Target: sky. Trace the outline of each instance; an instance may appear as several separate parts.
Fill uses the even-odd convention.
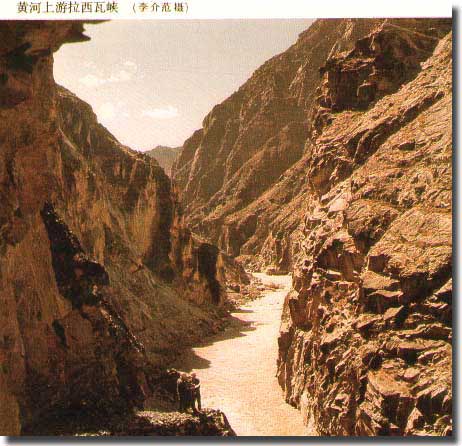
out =
[[[221,102],[239,88],[264,61],[285,50],[297,40],[298,35],[313,22],[308,19],[269,20],[239,20],[115,21],[86,26],[86,34],[92,38],[89,42],[65,45],[55,54],[54,75],[57,82],[70,90],[93,107],[99,121],[123,143],[136,150],[149,150],[158,145],[179,146],[197,129],[201,128],[203,119],[213,106]]]

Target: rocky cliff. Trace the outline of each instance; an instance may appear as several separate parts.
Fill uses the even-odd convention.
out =
[[[277,186],[283,173],[300,160],[305,150],[305,145],[308,135],[308,121],[313,109],[317,87],[320,83],[319,69],[325,62],[329,54],[352,48],[356,39],[368,33],[380,21],[342,20],[321,20],[314,23],[308,30],[301,34],[297,43],[283,53],[272,58],[257,70],[249,80],[224,102],[213,108],[203,121],[203,127],[184,143],[183,149],[173,167],[173,177],[179,188],[185,208],[188,222],[195,231],[208,237],[232,256],[247,254],[254,255],[259,253],[269,234],[274,240],[281,236],[276,220],[279,208],[289,202],[300,189],[299,183],[284,188],[284,192],[274,197],[267,197],[267,193]],[[289,252],[281,247],[281,257],[277,260],[283,263]],[[287,234],[296,221],[285,223],[283,232]]]
[[[176,158],[181,151],[181,147],[173,147],[163,146],[159,145],[153,149],[146,152],[145,153],[155,159],[170,177],[173,164]]]
[[[239,257],[259,266],[270,265],[283,273],[291,270],[293,247],[290,235],[298,226],[301,214],[306,207],[306,170],[314,127],[322,118],[322,110],[326,107],[318,98],[323,81],[320,71],[328,59],[332,65],[337,55],[355,48],[356,43],[385,22],[396,31],[400,27],[429,35],[422,42],[402,43],[411,46],[412,55],[391,54],[395,68],[391,69],[383,62],[371,63],[376,56],[370,52],[367,57],[369,61],[357,79],[349,79],[348,69],[342,72],[342,78],[333,90],[337,96],[347,89],[355,94],[360,85],[356,108],[396,88],[418,70],[418,63],[426,59],[438,40],[431,35],[448,31],[441,20],[432,21],[392,19],[328,19],[317,21],[301,34],[297,42],[285,52],[272,58],[254,72],[252,77],[224,102],[216,106],[204,119],[202,128],[184,142],[183,150],[173,166],[173,177],[181,192],[181,199],[185,206],[188,223],[194,231],[207,237],[230,255]],[[390,46],[375,49],[387,61]],[[405,67],[402,79],[397,73],[401,64]],[[366,80],[374,65],[378,69]],[[375,82],[372,76],[380,76],[380,82]]]
[[[186,141],[174,168],[174,177],[182,191],[190,223],[232,255],[241,257],[257,267],[271,264],[273,272],[293,272],[293,289],[286,298],[279,342],[278,376],[288,402],[300,408],[325,435],[450,435],[452,427],[451,361],[452,319],[451,117],[452,84],[450,19],[319,20],[301,35],[296,44],[258,69],[247,83],[204,118],[203,128]]]
[[[307,164],[309,209],[297,237],[298,250],[292,290],[286,299],[280,338],[279,379],[288,400],[315,421],[320,433],[342,435],[450,435],[452,428],[452,227],[451,204],[452,170],[451,109],[452,103],[451,34],[439,39],[448,30],[446,26],[421,35],[414,30],[386,25],[360,41],[352,52],[328,60],[323,70],[323,83],[320,89],[316,136],[312,139],[310,160]],[[418,56],[427,41],[434,50],[426,58]],[[354,96],[347,88],[352,78],[358,95]],[[405,56],[405,61],[395,62],[390,54]],[[383,59],[376,57],[384,52],[388,55],[385,68]],[[362,87],[369,92],[363,96]]]
[[[0,198],[0,294],[2,302],[0,317],[0,432],[5,435],[17,435],[46,414],[77,410],[102,415],[142,406],[149,389],[147,372],[165,365],[177,349],[217,329],[216,314],[224,296],[220,282],[230,261],[213,246],[193,236],[185,226],[170,180],[155,161],[120,144],[97,120],[90,107],[65,89],[56,86],[53,79],[53,54],[64,42],[87,41],[81,22],[9,22],[0,26]],[[231,269],[231,274],[240,275],[243,271]]]

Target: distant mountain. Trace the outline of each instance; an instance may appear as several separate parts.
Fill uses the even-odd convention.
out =
[[[183,147],[171,147],[159,145],[153,149],[145,153],[153,158],[157,160],[160,165],[169,176],[171,175],[171,170],[173,163],[178,155],[182,148]]]

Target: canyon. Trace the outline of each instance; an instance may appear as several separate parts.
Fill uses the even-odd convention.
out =
[[[279,340],[278,378],[287,402],[300,409],[306,421],[312,420],[320,435],[450,435],[452,431],[452,40],[451,19],[328,19],[316,21],[289,50],[267,61],[240,89],[206,115],[202,127],[187,140],[173,168],[173,178],[179,186],[189,226],[252,269],[278,274],[293,273],[293,282],[284,304]]]
[[[230,423],[238,436],[313,436],[317,434],[312,426],[306,428],[301,414],[293,407],[285,403],[276,375],[275,360],[278,348],[277,338],[284,299],[291,286],[291,277],[287,275],[270,276],[263,273],[253,274],[260,282],[263,289],[262,296],[243,305],[231,313],[232,323],[222,332],[209,338],[206,342],[194,347],[181,357],[178,367],[195,372],[202,378],[203,385],[202,394],[202,403],[207,407],[219,407],[225,412]],[[254,365],[258,357],[258,368]]]
[[[87,42],[83,22],[3,22],[0,31],[0,198],[0,432],[7,435],[60,433],[53,420],[84,413],[84,418],[105,420],[91,431],[99,435],[247,435],[251,433],[266,435],[267,420],[249,412],[249,384],[230,371],[233,358],[221,348],[242,349],[241,366],[249,377],[258,375],[258,364],[249,364],[254,349],[264,355],[261,366],[269,382],[258,387],[271,396],[271,407],[258,406],[288,423],[271,430],[288,435],[288,425],[300,435],[452,435],[452,46],[451,19],[325,19],[314,22],[289,49],[266,62],[239,89],[205,116],[203,127],[186,140],[168,175],[155,159],[121,144],[98,120],[91,107],[53,80],[53,54],[66,42]],[[159,414],[149,402],[170,404],[176,373],[167,370],[190,346],[178,367],[197,370],[209,380],[210,403],[229,413],[231,424],[220,410],[207,410],[200,416]],[[231,310],[244,324],[256,318],[256,329],[245,336],[229,333],[231,296],[250,301],[253,281],[243,269],[266,272],[282,288]],[[228,372],[241,393],[218,395],[221,374]],[[203,371],[197,365],[197,354],[209,355],[211,366]],[[269,276],[259,274],[268,286]]]

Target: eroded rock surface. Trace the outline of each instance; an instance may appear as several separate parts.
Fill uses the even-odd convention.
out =
[[[452,173],[451,106],[452,99],[451,34],[440,39],[434,51],[424,62],[415,77],[373,104],[364,112],[358,112],[357,98],[346,100],[338,113],[334,107],[323,111],[327,116],[312,143],[311,159],[307,165],[310,191],[306,197],[310,207],[297,239],[299,248],[292,289],[286,299],[279,343],[279,379],[289,402],[299,407],[308,418],[313,418],[320,433],[333,435],[450,435],[452,431],[452,239],[451,190]],[[343,60],[349,68],[352,52],[335,62],[339,71]],[[331,95],[328,90],[330,83],[326,82],[321,89],[321,102]],[[374,34],[366,40],[374,41]]]
[[[265,211],[250,204],[256,201],[277,182],[281,174],[301,158],[307,136],[306,116],[310,113],[315,97],[315,84],[319,83],[319,69],[335,45],[339,50],[351,47],[350,41],[341,38],[343,33],[348,32],[361,35],[370,25],[355,21],[333,21],[319,21],[312,25],[289,50],[269,60],[235,93],[222,103],[214,107],[203,121],[203,128],[186,141],[173,167],[173,176],[180,189],[188,221],[196,231],[206,235],[232,256],[243,254],[254,254],[253,246],[262,244],[267,235],[270,222],[266,217],[266,211],[270,212],[271,203],[265,203]]]
[[[139,411],[123,416],[117,416],[107,419],[101,419],[97,421],[87,418],[80,418],[67,414],[52,418],[44,418],[34,426],[30,433],[36,436],[61,436],[96,437],[115,436],[119,437],[136,436],[210,436],[227,437],[236,435],[229,423],[224,413],[218,410],[206,409],[195,415],[187,413],[154,411],[153,410]]]
[[[10,22],[2,22],[0,31],[0,139],[2,146],[0,157],[0,362],[0,432],[4,435],[16,435],[31,426],[46,413],[60,411],[97,411],[100,417],[115,411],[141,407],[150,389],[144,372],[159,369],[172,358],[178,348],[218,330],[220,323],[216,316],[224,297],[220,280],[228,274],[237,281],[244,273],[211,245],[194,236],[184,225],[175,194],[168,177],[154,160],[121,145],[97,120],[90,107],[67,90],[55,85],[53,78],[53,54],[64,42],[87,41],[81,22]]]
[[[309,29],[301,34],[297,42],[285,52],[272,58],[259,68],[239,90],[213,109],[203,121],[203,127],[187,140],[173,167],[173,176],[180,189],[188,222],[195,231],[207,237],[232,256],[260,256],[256,266],[270,265],[281,273],[288,273],[293,263],[293,254],[298,248],[292,244],[290,235],[297,229],[301,215],[306,208],[306,170],[311,159],[312,144],[316,128],[329,118],[329,110],[338,111],[345,108],[352,110],[363,109],[384,95],[395,91],[420,70],[420,63],[429,57],[441,36],[450,31],[450,24],[445,20],[386,19],[339,19],[317,20]],[[319,175],[329,176],[322,168]],[[253,258],[248,258],[250,264],[255,263]]]

